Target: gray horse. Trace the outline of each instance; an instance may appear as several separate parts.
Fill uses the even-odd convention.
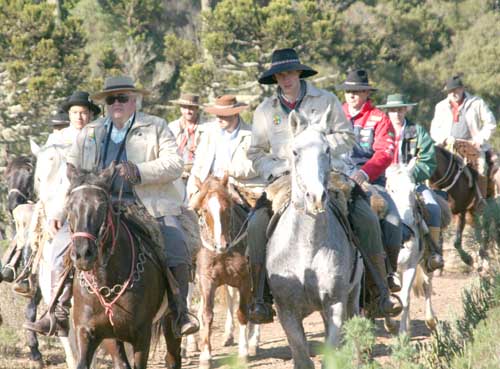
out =
[[[327,138],[327,123],[330,113],[329,109],[321,118],[321,123],[311,124],[299,113],[292,111],[289,116],[289,123],[294,137],[292,142],[291,173],[292,180],[291,203],[283,213],[268,243],[266,264],[271,288],[277,308],[280,321],[285,331],[292,353],[295,369],[315,368],[310,358],[306,337],[302,323],[303,319],[315,311],[320,311],[325,327],[325,343],[327,347],[339,346],[341,326],[344,320],[358,312],[359,291],[362,272],[362,264],[348,238],[342,225],[328,201],[327,185],[330,169],[330,148]],[[356,269],[353,275],[354,265]]]

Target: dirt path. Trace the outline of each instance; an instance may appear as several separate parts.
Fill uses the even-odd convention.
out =
[[[262,326],[261,333],[261,345],[257,356],[249,359],[248,368],[279,369],[292,368],[291,355],[284,333],[279,322]],[[433,298],[433,306],[439,320],[449,320],[461,313],[461,290],[471,282],[471,277],[458,274],[446,274],[433,280],[435,294]],[[215,329],[212,342],[214,358],[212,368],[228,368],[227,361],[229,356],[237,354],[237,344],[230,347],[222,347],[223,315],[219,310],[215,317]],[[413,341],[426,341],[430,334],[424,323],[425,306],[423,298],[412,297],[411,315],[414,319],[411,326]],[[9,352],[0,352],[0,369],[10,369],[31,368],[28,359],[28,348],[20,342]],[[312,352],[316,355],[313,359],[317,368],[320,368],[320,357],[318,353],[323,339],[323,327],[319,314],[314,314],[305,320],[305,327]],[[41,344],[41,348],[44,355],[47,368],[58,369],[66,368],[61,349],[57,340],[43,338]],[[373,353],[377,359],[383,361],[388,353],[388,347],[394,339],[383,331],[382,321],[378,320],[377,325],[377,344]],[[149,368],[155,369],[164,368],[163,357],[165,348],[162,341],[155,353],[151,355]],[[197,354],[184,363],[183,368],[198,368],[198,359]],[[111,368],[106,359],[98,368]]]

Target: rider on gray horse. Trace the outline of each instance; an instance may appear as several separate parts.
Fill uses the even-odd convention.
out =
[[[352,150],[354,139],[352,128],[345,116],[340,103],[336,96],[326,91],[320,89],[301,79],[317,74],[314,70],[300,62],[295,49],[281,49],[273,52],[271,68],[258,79],[261,84],[278,84],[278,89],[274,95],[264,100],[256,109],[252,129],[252,142],[248,155],[261,177],[269,183],[290,172],[290,165],[292,133],[288,123],[288,115],[293,110],[301,111],[311,122],[317,122],[330,105],[332,110],[330,126],[333,133],[327,136],[331,145],[332,167],[339,170],[346,169],[340,155]],[[370,279],[373,293],[378,298],[379,306],[383,314],[398,315],[402,308],[400,301],[389,294],[386,280],[386,271],[383,259],[379,260],[379,255],[383,255],[380,226],[376,216],[363,196],[355,196],[351,199],[350,216],[354,232],[360,238],[360,247],[368,258],[364,261],[371,263],[373,274]],[[273,312],[269,301],[264,301],[265,263],[267,238],[266,230],[270,220],[269,209],[261,208],[255,211],[254,215],[250,218],[248,228],[248,243],[254,283],[254,303],[250,312],[250,320],[256,324],[268,323],[273,320]]]
[[[199,328],[198,323],[187,314],[186,306],[191,259],[179,218],[184,192],[183,184],[180,178],[183,168],[183,162],[178,154],[174,137],[163,119],[135,111],[143,95],[149,93],[135,87],[131,77],[120,76],[106,79],[103,91],[93,96],[97,100],[105,100],[109,115],[87,125],[78,136],[68,156],[68,164],[86,170],[96,170],[108,167],[113,162],[118,162],[117,175],[113,182],[111,192],[113,199],[125,204],[139,204],[147,209],[144,217],[153,216],[158,222],[165,241],[163,246],[153,241],[155,253],[169,283],[168,294],[171,311],[177,314],[175,330],[182,335],[195,333]],[[65,286],[56,306],[57,327],[67,326],[67,315],[57,316],[58,307],[68,306],[71,296],[71,287],[67,294]],[[34,323],[28,328],[46,334],[51,326],[47,316],[40,321]],[[174,275],[180,290],[180,299],[169,279],[170,273]],[[66,281],[65,285],[71,285],[71,281]]]

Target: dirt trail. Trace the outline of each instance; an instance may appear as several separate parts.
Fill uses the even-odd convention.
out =
[[[292,368],[291,355],[284,333],[279,322],[262,326],[261,333],[261,345],[257,356],[249,359],[248,368],[279,369]],[[434,278],[433,283],[434,287],[433,306],[439,320],[449,320],[461,313],[461,289],[470,283],[472,277],[459,274],[446,274],[442,276]],[[215,328],[212,341],[214,358],[211,368],[227,368],[226,362],[229,356],[237,354],[237,344],[230,347],[222,347],[223,315],[221,311],[217,311],[215,318]],[[424,323],[425,304],[423,298],[412,297],[411,309],[412,325],[412,341],[427,341],[430,334]],[[320,368],[320,357],[318,353],[323,339],[323,324],[318,314],[313,314],[305,320],[305,327],[312,352],[316,354],[313,359],[317,368]],[[31,368],[28,359],[28,349],[20,341],[11,352],[16,352],[16,357],[12,358],[10,353],[8,359],[5,352],[0,352],[0,369],[10,369]],[[43,338],[41,348],[45,358],[46,368],[61,369],[66,367],[63,360],[62,350],[56,340]],[[373,353],[377,360],[383,361],[388,354],[388,347],[394,339],[389,336],[383,329],[382,321],[378,320],[377,325],[377,344]],[[165,349],[163,341],[159,346],[157,351],[151,355],[150,362],[148,367],[154,369],[165,368],[163,358]],[[198,368],[198,358],[196,354],[183,364],[183,368]],[[107,360],[103,360],[98,368],[111,368]]]

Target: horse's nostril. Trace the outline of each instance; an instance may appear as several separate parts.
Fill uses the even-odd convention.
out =
[[[85,258],[87,259],[91,257],[92,255],[91,249],[89,248],[88,248],[85,253]]]
[[[327,196],[325,191],[324,191],[321,198],[321,202],[325,202],[326,200],[326,196]]]
[[[310,192],[306,192],[306,194],[305,194],[307,198],[310,198],[311,196]]]

